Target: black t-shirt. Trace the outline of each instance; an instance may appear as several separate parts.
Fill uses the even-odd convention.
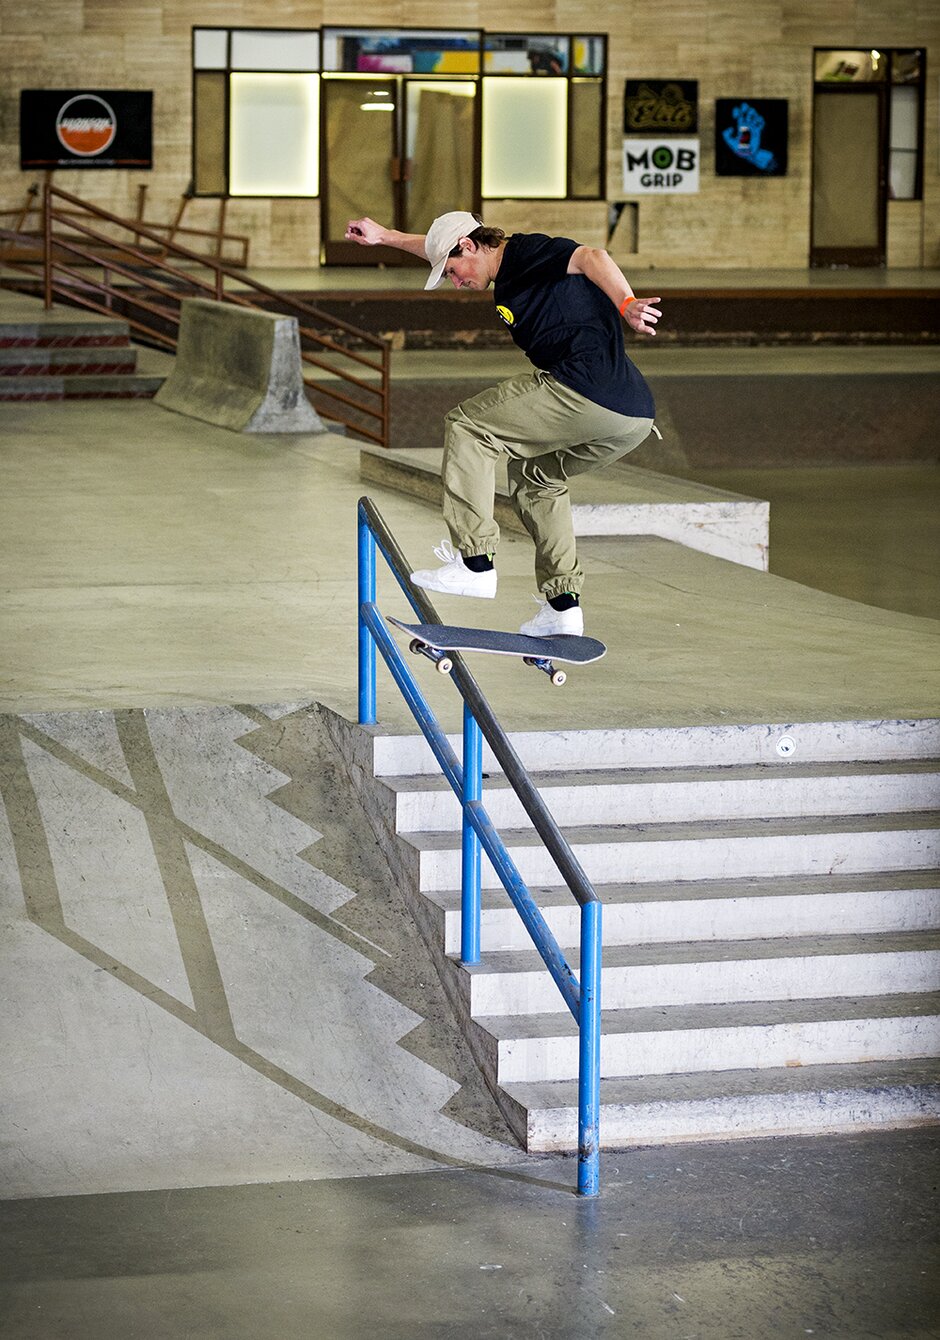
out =
[[[493,287],[498,316],[508,325],[513,339],[534,365],[595,403],[627,416],[653,418],[654,404],[651,390],[635,365],[626,356],[620,315],[609,298],[586,276],[567,273],[568,262],[579,244],[569,239],[537,234],[513,234],[507,241]]]

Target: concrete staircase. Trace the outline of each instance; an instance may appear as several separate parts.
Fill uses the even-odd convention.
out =
[[[916,1124],[940,1118],[940,814],[939,723],[898,721],[522,735],[513,742],[604,902],[604,936],[601,1140],[605,1147]],[[459,807],[420,738],[370,736],[373,813],[487,1077],[510,1124],[531,1151],[576,1148],[577,1029],[488,863],[484,862],[482,963],[465,970],[459,958]],[[492,759],[487,757],[484,802],[568,958],[577,969],[578,910]]]
[[[0,401],[35,401],[118,398],[151,398],[163,383],[164,376],[142,375],[138,370],[138,350],[130,344],[128,323],[114,319],[76,318],[64,312],[60,319],[17,319],[0,321]]]

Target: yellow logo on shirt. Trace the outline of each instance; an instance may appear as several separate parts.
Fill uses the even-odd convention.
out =
[[[496,310],[498,315],[507,325],[511,326],[514,324],[515,318],[511,310],[504,306],[497,305]]]

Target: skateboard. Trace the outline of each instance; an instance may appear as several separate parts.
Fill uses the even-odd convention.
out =
[[[411,635],[410,651],[430,658],[441,673],[450,673],[454,665],[447,652],[474,651],[520,657],[524,663],[545,672],[554,686],[559,687],[566,682],[567,674],[554,666],[554,661],[582,664],[594,662],[605,655],[607,648],[601,641],[590,637],[567,635],[548,637],[534,637],[502,631],[433,624],[409,624],[387,615],[389,623]]]

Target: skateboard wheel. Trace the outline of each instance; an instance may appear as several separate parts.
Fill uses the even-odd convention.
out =
[[[422,654],[422,644],[416,639],[412,639],[409,645],[409,651],[413,654]]]
[[[453,667],[453,663],[451,659],[447,657],[442,657],[437,663],[437,670],[443,674],[450,674]]]
[[[561,687],[566,683],[567,677],[566,671],[556,670],[551,675],[551,682],[554,687]]]

